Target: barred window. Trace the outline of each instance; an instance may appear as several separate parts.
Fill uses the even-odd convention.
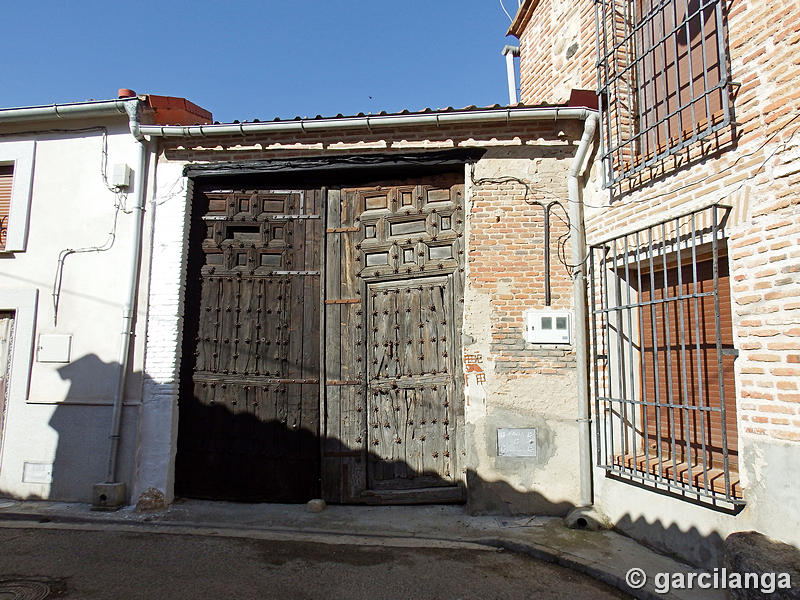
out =
[[[737,424],[730,289],[724,225],[730,208],[718,204],[592,245],[590,269],[594,391],[598,464],[615,476],[696,499],[703,497],[739,505],[742,497],[738,474]]]
[[[602,149],[605,183],[611,186],[676,154],[690,145],[730,125],[731,119],[728,66],[724,21],[725,0],[595,0],[597,25],[598,81],[603,120]]]

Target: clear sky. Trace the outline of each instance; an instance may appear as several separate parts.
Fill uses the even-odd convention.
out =
[[[228,0],[102,2],[95,0],[31,0],[7,3],[3,8],[1,108],[117,97],[117,88],[126,87],[141,93],[182,96],[213,112],[216,121],[247,120],[358,113],[452,106],[507,104],[508,96],[502,47],[517,40],[504,36],[510,22],[496,0],[321,1]],[[503,0],[512,16],[518,0]]]

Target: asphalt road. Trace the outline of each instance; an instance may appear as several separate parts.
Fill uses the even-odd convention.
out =
[[[401,548],[218,537],[164,533],[25,528],[6,528],[0,530],[0,600],[72,599],[77,600],[281,599],[371,600],[434,599],[591,599],[622,598],[628,597],[588,577],[557,566],[507,552],[467,549]]]

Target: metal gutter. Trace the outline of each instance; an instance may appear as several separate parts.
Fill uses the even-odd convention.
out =
[[[475,123],[506,123],[550,119],[550,120],[565,119],[584,120],[595,111],[582,107],[555,106],[551,107],[525,107],[501,109],[462,111],[438,111],[421,114],[385,115],[372,115],[357,117],[288,120],[231,124],[225,124],[182,126],[142,125],[139,129],[141,134],[154,137],[211,137],[215,136],[281,133],[304,133],[345,129],[362,129],[368,131],[384,128],[394,128],[418,126],[434,126],[439,127],[452,124]]]
[[[72,119],[105,116],[128,115],[127,105],[134,104],[141,102],[137,96],[132,98],[111,100],[47,105],[42,106],[0,109],[0,124],[9,123],[49,120]]]

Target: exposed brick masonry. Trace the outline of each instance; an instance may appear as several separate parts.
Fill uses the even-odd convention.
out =
[[[564,368],[574,366],[575,356],[571,346],[527,345],[523,338],[522,311],[527,308],[545,308],[544,235],[543,208],[525,203],[525,188],[516,182],[478,185],[473,191],[470,230],[469,276],[473,286],[491,294],[492,319],[491,348],[494,355],[495,371],[521,375],[532,373],[561,374]],[[570,309],[572,305],[571,280],[565,266],[558,260],[559,241],[568,230],[564,221],[564,211],[554,206],[551,215],[550,247],[551,255],[551,283],[552,309]],[[547,202],[553,199],[532,195],[529,200],[540,199]],[[561,176],[560,188],[565,186],[566,171]]]
[[[470,227],[468,276],[475,287],[490,294],[493,313],[491,347],[496,371],[518,376],[533,373],[562,373],[564,367],[574,366],[574,353],[570,346],[526,346],[523,337],[522,311],[528,308],[545,308],[544,291],[543,209],[525,203],[525,187],[518,182],[474,185]],[[417,128],[413,129],[377,130],[372,133],[363,130],[343,131],[325,134],[277,134],[262,136],[199,139],[193,138],[169,140],[166,150],[167,159],[178,161],[215,161],[268,159],[380,152],[416,152],[461,147],[529,146],[531,157],[537,157],[537,145],[547,157],[537,159],[536,177],[531,177],[528,199],[548,201],[559,199],[566,206],[566,174],[574,149],[563,133],[575,135],[581,130],[576,124],[548,121],[509,125],[501,124]],[[564,211],[554,206],[551,218],[551,283],[553,308],[571,308],[571,281],[565,267],[558,261],[558,241],[566,231]]]
[[[636,191],[623,193],[611,199],[607,192],[587,197],[587,233],[590,243],[627,230],[718,202],[733,206],[728,232],[735,343],[740,352],[737,362],[737,397],[742,433],[800,442],[800,194],[800,90],[800,7],[792,0],[767,3],[754,0],[729,3],[728,36],[732,78],[742,86],[734,90],[735,129],[733,145],[713,140],[693,149],[697,161],[677,160]],[[589,43],[584,32],[595,33],[592,0],[579,0],[561,21],[553,18],[562,4],[559,0],[541,0],[522,36],[522,101],[558,101],[551,93],[554,83],[565,78],[582,81],[590,88],[595,88],[593,68],[587,69],[587,57],[594,54],[594,42]],[[580,51],[570,59],[554,65],[547,57],[559,38],[571,38],[576,30],[575,15],[580,15]]]

